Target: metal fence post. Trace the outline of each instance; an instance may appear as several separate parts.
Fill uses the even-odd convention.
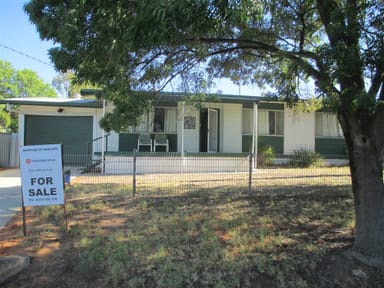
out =
[[[132,189],[133,193],[133,197],[135,197],[136,193],[136,149],[133,149],[133,191]]]
[[[249,154],[249,173],[248,177],[249,175],[248,182],[248,192],[251,193],[252,189],[252,176],[253,166],[252,168],[253,162],[253,154],[251,151]]]

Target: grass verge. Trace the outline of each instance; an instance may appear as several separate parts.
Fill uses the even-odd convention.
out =
[[[312,275],[326,253],[347,247],[352,242],[353,216],[353,204],[347,175],[327,172],[309,176],[306,182],[295,173],[290,178],[278,177],[260,177],[257,187],[251,194],[230,186],[190,190],[175,195],[155,196],[148,194],[134,198],[127,196],[124,184],[91,185],[87,184],[77,184],[69,187],[71,232],[66,238],[61,260],[65,267],[60,279],[71,277],[98,284],[93,287],[315,287],[311,280]],[[36,211],[43,221],[52,221],[52,208],[40,207]]]

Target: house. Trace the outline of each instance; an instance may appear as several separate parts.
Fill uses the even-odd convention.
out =
[[[186,153],[209,153],[213,154],[246,153],[259,150],[263,147],[271,146],[276,154],[283,155],[292,154],[295,150],[304,149],[318,152],[328,158],[345,158],[346,150],[344,140],[335,114],[324,112],[302,113],[290,108],[283,102],[261,97],[234,95],[209,95],[206,101],[196,104],[185,101],[185,96],[177,93],[161,93],[153,110],[142,116],[141,124],[123,133],[106,133],[97,125],[104,112],[113,110],[113,104],[101,100],[93,99],[26,98],[14,98],[0,100],[0,104],[7,104],[8,110],[19,112],[19,145],[63,143],[65,161],[70,161],[71,155],[82,155],[87,159],[96,158],[100,153],[117,154],[132,153],[134,149],[163,151],[176,152],[182,155]],[[148,133],[152,139],[152,145],[138,147],[139,134]],[[152,147],[156,135],[166,135],[167,145],[156,147]]]

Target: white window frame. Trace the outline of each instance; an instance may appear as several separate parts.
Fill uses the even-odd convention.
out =
[[[284,134],[284,111],[280,110],[259,110],[258,113],[258,131],[259,131],[258,135],[263,136],[283,136]],[[270,113],[274,112],[275,117],[274,126],[273,131],[274,129],[274,133],[271,133],[270,124],[271,119],[270,118]],[[282,122],[281,122],[282,127],[279,129],[278,125],[279,121],[277,121],[278,117],[277,118],[277,113],[280,113]],[[279,132],[280,129],[282,133],[277,133]],[[265,125],[266,126],[261,126],[261,125]],[[261,118],[265,118],[264,120]]]
[[[242,113],[242,135],[253,135],[253,113],[254,113],[253,109],[249,108],[243,108]]]
[[[160,133],[177,134],[177,107],[163,107],[159,106],[161,107],[156,107],[150,111],[143,114],[141,118],[140,124],[134,127],[130,127],[129,132],[134,133]],[[164,124],[163,131],[155,131],[154,127],[155,109],[164,109],[164,120],[163,118]],[[171,120],[174,123],[170,123]]]
[[[343,137],[343,133],[340,125],[338,121],[337,116],[335,113],[327,112],[316,112],[315,117],[315,133],[316,137],[323,138],[341,138]]]

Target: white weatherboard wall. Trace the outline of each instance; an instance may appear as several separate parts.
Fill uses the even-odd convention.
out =
[[[217,109],[219,112],[219,152],[232,153],[240,153],[242,149],[241,135],[242,131],[242,104],[212,103],[204,103],[203,107],[210,109]],[[200,138],[200,112],[193,105],[185,105],[184,110],[184,117],[194,117],[196,122],[195,129],[184,129],[184,152],[199,152],[200,144],[199,140]],[[182,103],[179,103],[178,112],[178,151],[182,152]]]
[[[119,133],[114,131],[110,131],[112,132],[104,132],[104,135],[110,134],[109,136],[105,138],[105,148],[108,147],[108,152],[118,152],[119,150]],[[106,113],[111,112],[113,112],[114,107],[113,102],[107,102],[106,100],[106,104],[105,111]],[[100,127],[99,122],[103,116],[102,113],[103,115],[102,109],[100,109],[100,117],[98,117],[98,120],[97,127],[100,131],[100,133],[102,133],[102,129]]]
[[[115,132],[116,131],[113,131],[109,132],[105,132],[105,134],[110,134],[106,139],[108,142],[108,152],[118,152],[119,150],[119,133]]]
[[[222,118],[220,130],[220,134],[222,135],[220,142],[220,146],[222,147],[221,151],[225,153],[240,153],[242,150],[242,104],[223,104],[223,107],[221,111],[220,116]]]
[[[284,112],[284,154],[292,154],[295,150],[304,149],[315,151],[315,113],[311,112],[306,113],[302,112],[297,112],[290,108],[286,108]]]
[[[99,124],[99,121],[102,119],[103,115],[103,109],[95,109],[95,114],[93,126],[93,135],[94,135],[93,139],[102,137],[103,135],[102,129]],[[102,150],[102,143],[103,143],[102,139],[99,139],[93,142],[93,151],[96,152],[101,152]],[[104,149],[106,145],[106,141],[104,141]],[[106,134],[108,133],[104,133],[104,135]]]
[[[204,172],[208,173],[225,172],[249,172],[249,162],[247,157],[136,157],[136,174],[150,174],[157,173],[161,174],[174,173],[200,173]],[[113,156],[107,155],[105,158],[105,174],[133,174],[133,157],[121,156]]]

